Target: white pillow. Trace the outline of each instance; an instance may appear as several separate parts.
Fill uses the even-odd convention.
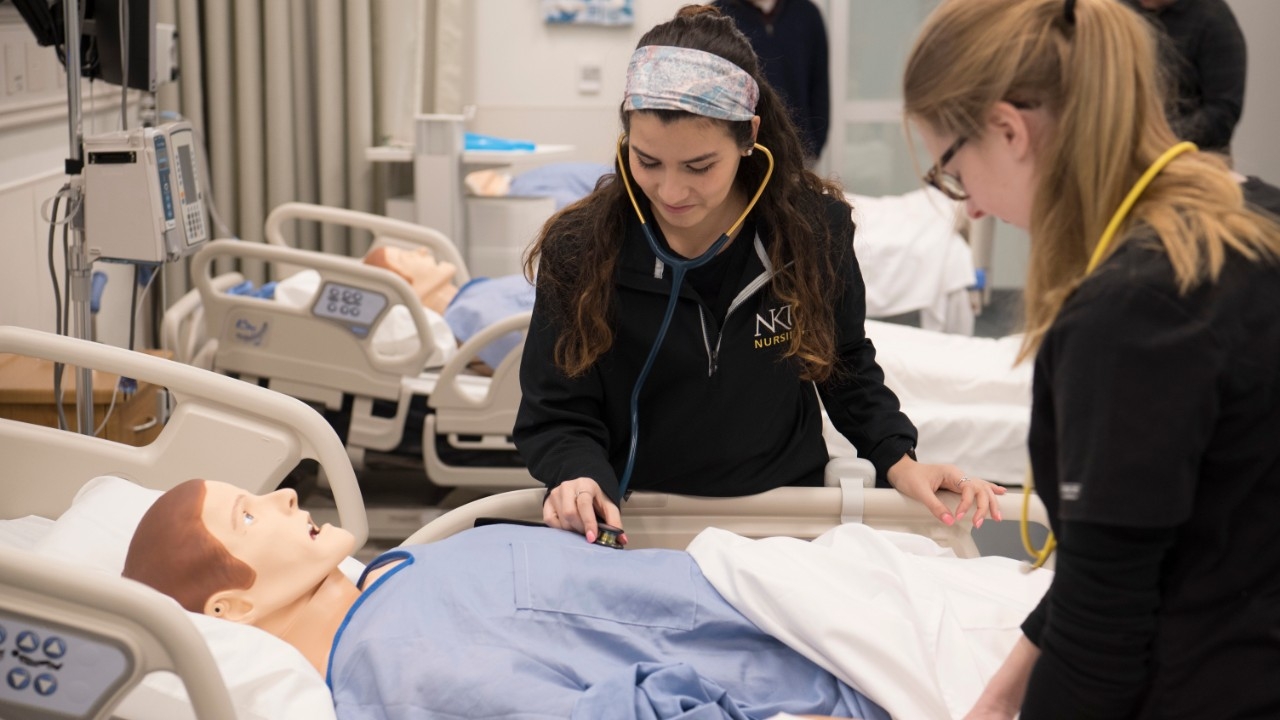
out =
[[[187,613],[210,647],[235,706],[239,720],[304,720],[334,718],[332,699],[322,677],[293,646],[260,629],[192,613]],[[76,563],[95,570],[120,575],[135,526],[161,492],[110,475],[91,479],[75,497],[72,504],[33,547],[33,552],[65,562]],[[170,672],[151,673],[126,696],[114,714],[127,720],[162,720],[196,718],[181,680]],[[351,578],[358,577],[364,565],[350,557],[339,567]]]
[[[114,476],[103,476],[92,479],[84,485],[74,498],[71,506],[58,518],[53,527],[32,549],[37,554],[87,566],[119,576],[122,572],[129,544],[135,528],[151,505],[162,493]]]

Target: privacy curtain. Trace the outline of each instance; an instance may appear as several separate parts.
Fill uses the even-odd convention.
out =
[[[233,237],[261,243],[265,218],[274,207],[293,200],[366,211],[380,211],[384,203],[375,168],[364,158],[367,148],[393,140],[391,129],[405,124],[401,115],[414,113],[435,55],[412,48],[396,53],[405,42],[422,42],[429,0],[158,0],[159,21],[173,23],[178,28],[180,80],[161,89],[159,109],[179,113],[192,122],[207,149],[205,192],[217,213],[208,222],[214,237]],[[356,256],[367,250],[369,238],[330,228],[320,229],[301,224],[292,240],[297,247]],[[166,307],[188,290],[186,263],[177,263],[166,272]],[[258,284],[270,279],[259,261],[242,261],[243,267],[219,267],[219,272],[236,269]],[[408,86],[410,102],[403,101]]]

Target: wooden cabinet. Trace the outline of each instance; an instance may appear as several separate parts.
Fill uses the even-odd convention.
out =
[[[94,370],[92,384],[94,429],[101,425],[100,437],[135,446],[147,445],[161,432],[164,415],[162,401],[164,394],[154,385],[140,382],[133,392],[117,391],[118,376]],[[51,361],[0,353],[0,417],[53,427],[59,425],[53,389],[53,365]],[[77,430],[76,367],[66,366],[63,371],[62,384],[64,413],[69,429]]]

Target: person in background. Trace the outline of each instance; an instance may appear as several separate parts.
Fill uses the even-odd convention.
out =
[[[763,76],[747,38],[714,7],[693,4],[642,36],[628,69],[616,173],[547,222],[526,259],[526,275],[537,280],[535,303],[520,366],[521,399],[512,437],[532,476],[549,488],[542,512],[546,524],[597,538],[597,518],[620,527],[619,505],[628,487],[702,496],[744,496],[784,486],[822,486],[828,459],[821,412],[876,469],[877,482],[926,505],[946,525],[973,509],[974,524],[1000,516],[996,499],[1005,490],[948,465],[915,462],[916,429],[887,385],[865,328],[865,288],[853,249],[852,213],[839,187],[804,168],[801,141],[784,104]],[[938,489],[961,493],[953,514],[936,495]]]
[[[765,76],[787,104],[804,143],[807,167],[812,168],[826,145],[830,122],[829,52],[824,20],[817,6],[810,0],[717,0],[713,4],[730,17],[747,37],[760,60]]]
[[[925,179],[967,206],[971,218],[992,214],[1030,232],[1023,355],[1035,355],[1029,450],[1035,489],[1044,502],[1057,540],[1055,574],[1048,592],[1024,623],[1022,637],[971,712],[969,718],[1080,719],[1280,718],[1280,523],[1274,518],[1280,497],[1280,225],[1246,206],[1240,185],[1220,156],[1179,141],[1165,115],[1155,30],[1115,0],[944,0],[927,21],[909,56],[904,81],[904,110],[935,162]]]
[[[1123,0],[1163,31],[1168,43],[1161,50],[1161,57],[1171,82],[1168,112],[1171,124],[1177,136],[1195,143],[1201,150],[1216,152],[1229,156],[1232,136],[1242,114],[1246,83],[1247,58],[1245,38],[1226,0]]]

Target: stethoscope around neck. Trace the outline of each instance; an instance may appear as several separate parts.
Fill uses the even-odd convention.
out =
[[[770,150],[757,143],[753,143],[754,148],[760,150],[768,161],[768,168],[757,190],[734,224],[703,252],[695,258],[683,258],[662,247],[647,222],[637,200],[627,174],[627,167],[622,150],[625,136],[620,136],[617,145],[618,172],[631,203],[639,219],[642,231],[651,250],[660,261],[672,269],[672,284],[664,317],[646,360],[638,376],[630,398],[631,433],[627,461],[619,483],[619,499],[624,497],[632,474],[638,443],[638,397],[664,339],[672,319],[683,280],[687,271],[700,267],[711,261],[724,247],[741,227],[761,196],[771,177],[774,167],[774,160]]]

